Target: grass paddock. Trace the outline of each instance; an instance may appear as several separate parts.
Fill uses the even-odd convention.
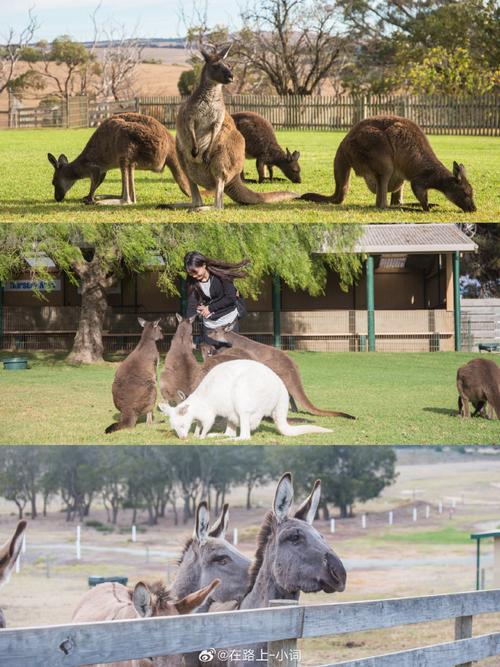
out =
[[[298,363],[306,393],[317,407],[347,412],[357,417],[356,421],[306,415],[312,422],[332,429],[332,433],[308,435],[296,438],[279,436],[273,423],[263,422],[250,441],[255,444],[498,444],[500,440],[499,421],[479,418],[464,420],[457,417],[456,369],[476,355],[460,353],[329,353],[295,352],[290,355]],[[104,430],[117,416],[112,400],[111,387],[117,364],[115,360],[92,366],[73,366],[65,363],[64,355],[26,354],[30,361],[30,369],[26,371],[0,371],[0,444],[182,444],[159,413],[155,414],[155,423],[148,428],[143,419],[133,430],[124,430],[105,436]],[[235,444],[231,439],[210,438],[200,442],[208,444],[224,443]]]
[[[47,153],[65,153],[71,161],[80,153],[93,130],[41,129],[37,130],[5,130],[0,133],[0,170],[3,175],[0,185],[0,221],[57,222],[187,222],[201,220],[233,222],[375,222],[491,221],[500,219],[500,205],[495,177],[500,168],[500,139],[491,137],[429,135],[429,139],[439,158],[451,170],[453,160],[464,163],[475,192],[477,213],[463,213],[437,191],[430,191],[430,201],[438,205],[428,214],[418,208],[402,208],[379,211],[374,207],[375,196],[368,190],[363,179],[351,178],[351,190],[342,206],[316,204],[302,201],[290,201],[275,205],[245,206],[237,205],[225,197],[225,211],[211,211],[195,214],[184,211],[156,210],[156,204],[186,201],[167,168],[161,176],[150,172],[136,172],[137,204],[132,206],[85,206],[80,199],[89,192],[89,179],[76,182],[63,203],[54,202],[52,182],[53,169],[47,159]],[[266,192],[285,189],[301,193],[312,191],[328,194],[333,193],[333,156],[346,131],[280,131],[276,134],[281,145],[301,152],[302,184],[293,184],[287,180],[261,184],[249,183],[250,189]],[[111,171],[97,193],[119,195],[121,190],[120,171]],[[256,179],[255,160],[246,160],[246,177]],[[407,182],[405,186],[405,200],[410,204],[416,201]],[[204,196],[205,203],[212,203],[213,195]],[[283,176],[277,168],[274,175]]]

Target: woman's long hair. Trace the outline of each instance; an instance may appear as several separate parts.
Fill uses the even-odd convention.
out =
[[[248,258],[236,263],[231,263],[205,256],[197,251],[189,251],[184,258],[184,267],[187,274],[187,285],[189,294],[196,287],[198,282],[188,274],[194,268],[199,268],[205,264],[209,273],[214,275],[225,281],[229,281],[233,282],[235,278],[243,278],[247,276],[247,271],[241,270],[251,262]]]

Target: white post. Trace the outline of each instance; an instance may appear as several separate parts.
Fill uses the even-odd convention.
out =
[[[413,522],[416,522],[417,520],[417,508],[414,507],[413,510]]]
[[[331,518],[330,523],[330,531],[331,533],[335,533],[335,519],[333,518]]]
[[[430,518],[430,507],[428,504],[426,507],[425,514],[425,518],[428,519]]]
[[[81,560],[81,528],[79,524],[76,529],[76,558],[77,560]]]
[[[389,511],[389,516],[388,521],[389,525],[393,525],[393,519],[394,519],[393,515],[393,511]]]
[[[456,499],[454,496],[452,499],[452,508],[455,509],[456,507]]]
[[[362,517],[362,528],[365,529],[366,529],[367,525],[367,519],[366,514],[363,514]]]
[[[238,530],[239,529],[235,528],[233,530],[233,545],[238,545]]]
[[[438,513],[441,514],[443,513],[443,502],[441,501],[439,501],[438,508]]]
[[[137,540],[136,526],[134,525],[132,525],[132,528],[131,539],[134,544]]]

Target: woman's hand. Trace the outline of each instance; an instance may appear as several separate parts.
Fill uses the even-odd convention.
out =
[[[201,305],[197,307],[197,312],[204,318],[209,318],[211,314],[209,308],[205,305]]]

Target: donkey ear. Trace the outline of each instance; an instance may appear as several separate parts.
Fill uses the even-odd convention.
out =
[[[180,324],[183,320],[183,317],[178,313],[175,314],[178,324],[179,322]]]
[[[143,318],[139,317],[137,318],[140,325],[143,329],[147,322]]]
[[[273,510],[279,524],[287,519],[293,500],[293,489],[291,473],[287,472],[282,477],[278,483],[273,504]]]
[[[193,537],[202,545],[206,542],[209,536],[209,513],[206,501],[201,501],[198,506],[196,513],[196,517],[194,533]]]
[[[204,603],[206,599],[212,591],[214,589],[220,584],[220,579],[215,579],[209,585],[190,594],[174,603],[175,606],[179,614],[188,614]]]
[[[20,553],[23,541],[24,533],[27,526],[27,522],[23,520],[18,522],[13,535],[0,549],[0,585],[7,582],[11,571]]]
[[[135,608],[138,613],[142,618],[151,617],[153,613],[152,597],[148,586],[142,582],[138,582],[134,588],[132,595],[132,601]]]
[[[55,169],[57,169],[58,164],[57,160],[53,154],[49,153],[48,152],[47,156],[50,163],[54,168]]]
[[[316,480],[311,493],[307,499],[302,504],[295,513],[295,518],[303,520],[312,525],[317,511],[321,495],[321,480]]]
[[[227,530],[229,517],[229,505],[227,502],[223,507],[221,514],[211,528],[210,527],[209,535],[213,537],[220,537],[224,538]]]

